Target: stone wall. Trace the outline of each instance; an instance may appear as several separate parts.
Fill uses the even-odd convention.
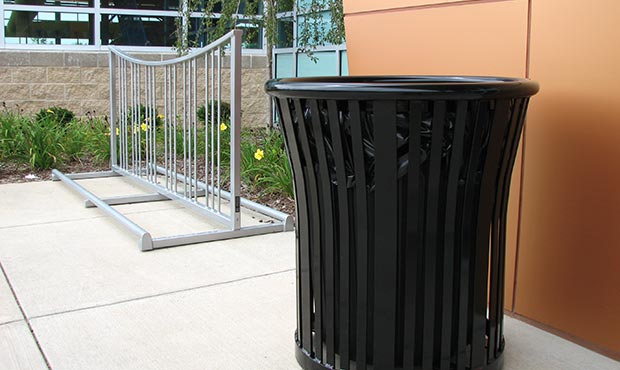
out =
[[[0,80],[2,84],[0,91],[0,101],[8,109],[30,114],[51,106],[61,106],[71,110],[77,115],[94,114],[100,116],[109,115],[109,83],[108,52],[85,52],[15,51],[1,50],[0,55]],[[266,57],[258,55],[244,55],[242,62],[242,125],[247,126],[264,126],[268,119],[268,98],[262,88],[269,76]],[[163,60],[175,57],[175,53],[150,53],[148,54],[131,54],[137,58],[149,60]]]

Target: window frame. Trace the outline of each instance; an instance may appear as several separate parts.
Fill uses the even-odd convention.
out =
[[[3,24],[0,28],[0,50],[27,50],[66,51],[107,51],[107,45],[102,45],[101,40],[101,22],[103,16],[115,15],[150,16],[180,17],[178,10],[149,10],[137,9],[100,7],[100,1],[95,0],[93,6],[84,7],[70,6],[6,4],[0,0],[0,10],[3,20]],[[93,15],[93,34],[88,36],[94,36],[94,44],[90,45],[22,44],[5,43],[5,22],[4,17],[6,11],[52,12],[65,13],[75,13]],[[146,52],[156,52],[165,53],[176,52],[174,46],[151,46],[117,45],[122,47],[125,51]],[[266,43],[264,32],[261,32],[262,38],[262,48],[258,49],[243,49],[243,53],[247,55],[266,55]],[[191,18],[201,18],[203,13],[199,12],[191,12]],[[237,19],[242,20],[251,19],[252,17],[239,14]],[[211,16],[218,19],[221,15],[219,13],[213,13]]]

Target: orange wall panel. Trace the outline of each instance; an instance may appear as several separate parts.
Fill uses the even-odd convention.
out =
[[[620,108],[617,90],[620,83],[620,1],[602,0],[590,3],[576,0],[387,0],[382,2],[367,0],[345,0],[345,18],[350,74],[355,75],[388,74],[450,74],[527,76],[541,83],[541,92],[532,99],[522,148],[525,152],[525,163],[516,162],[513,176],[507,233],[506,308],[514,306],[515,312],[560,331],[613,357],[620,358],[620,240],[616,231],[620,226]],[[513,303],[513,284],[515,275],[517,280]],[[531,15],[531,25],[528,31],[528,9]],[[519,218],[519,201],[523,206]]]
[[[350,9],[371,9],[392,7],[396,3],[415,5],[434,3],[438,1],[392,1],[382,2],[353,0],[345,2],[347,43],[350,73],[359,75],[380,74],[447,74],[525,76],[526,70],[527,24],[528,5],[526,0],[514,0],[498,2],[471,2],[419,8],[409,8],[398,11],[350,14]],[[519,195],[520,191],[521,156],[519,151],[513,174],[507,228],[505,308],[511,310],[513,305],[513,292],[518,224]]]
[[[401,11],[361,13],[346,13],[345,20],[350,75],[373,74],[391,75],[404,74],[451,74],[524,76],[527,40],[527,0],[509,0],[505,1],[468,2],[464,5],[457,3],[451,6],[444,5],[435,7],[407,8]],[[346,9],[356,1],[345,2]]]
[[[620,3],[616,0],[602,0],[586,3],[575,0],[537,0],[533,2],[530,77],[540,82],[541,90],[530,106],[527,130],[521,233],[517,279],[516,312],[592,343],[620,358],[620,201],[620,99],[618,95],[620,56]]]
[[[373,0],[353,0],[353,1],[344,1],[344,9],[345,13],[349,14],[361,12],[380,11],[399,11],[403,8],[407,8],[431,5],[450,4],[460,2],[471,2],[472,0],[386,0],[381,1]],[[474,0],[472,1],[485,1],[483,0]]]

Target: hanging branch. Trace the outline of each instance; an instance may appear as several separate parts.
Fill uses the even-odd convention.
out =
[[[291,8],[296,2],[291,0],[187,0],[179,9],[179,16],[176,20],[177,26],[175,48],[179,54],[185,54],[193,47],[202,46],[201,40],[205,38],[208,42],[214,40],[223,35],[231,29],[237,28],[237,21],[240,14],[254,27],[245,31],[245,40],[252,39],[260,29],[264,30],[268,58],[271,59],[271,49],[277,44],[278,34],[278,24],[277,13]],[[298,5],[297,13],[299,14],[297,40],[298,52],[311,54],[316,47],[332,44],[336,45],[344,42],[344,29],[342,0],[307,0]],[[190,34],[192,30],[191,13],[201,12],[202,16],[193,37],[190,42]],[[216,4],[221,4],[217,19],[214,11]],[[257,14],[259,9],[259,4],[263,5],[262,15]],[[329,14],[329,19],[325,18],[325,14]]]

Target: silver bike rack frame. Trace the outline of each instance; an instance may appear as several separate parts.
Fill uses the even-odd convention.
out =
[[[133,58],[116,47],[110,46],[110,136],[111,170],[104,172],[65,174],[57,170],[52,170],[53,180],[60,180],[85,197],[87,207],[98,207],[139,237],[139,245],[142,251],[175,246],[292,230],[294,221],[291,216],[240,197],[240,182],[241,30],[234,30],[214,42],[185,56],[165,61],[146,61]],[[197,213],[223,225],[222,229],[182,235],[155,237],[111,206],[155,201],[174,200]],[[153,192],[148,194],[101,199],[80,185],[76,180],[107,177],[122,176]],[[252,226],[241,227],[241,206],[271,218],[273,222]],[[228,141],[225,134],[228,129],[230,134],[230,156],[226,159],[222,148]],[[205,104],[204,123],[199,122],[198,112],[199,104]],[[230,118],[224,115],[223,102],[229,102]],[[229,69],[224,65],[229,61]]]

